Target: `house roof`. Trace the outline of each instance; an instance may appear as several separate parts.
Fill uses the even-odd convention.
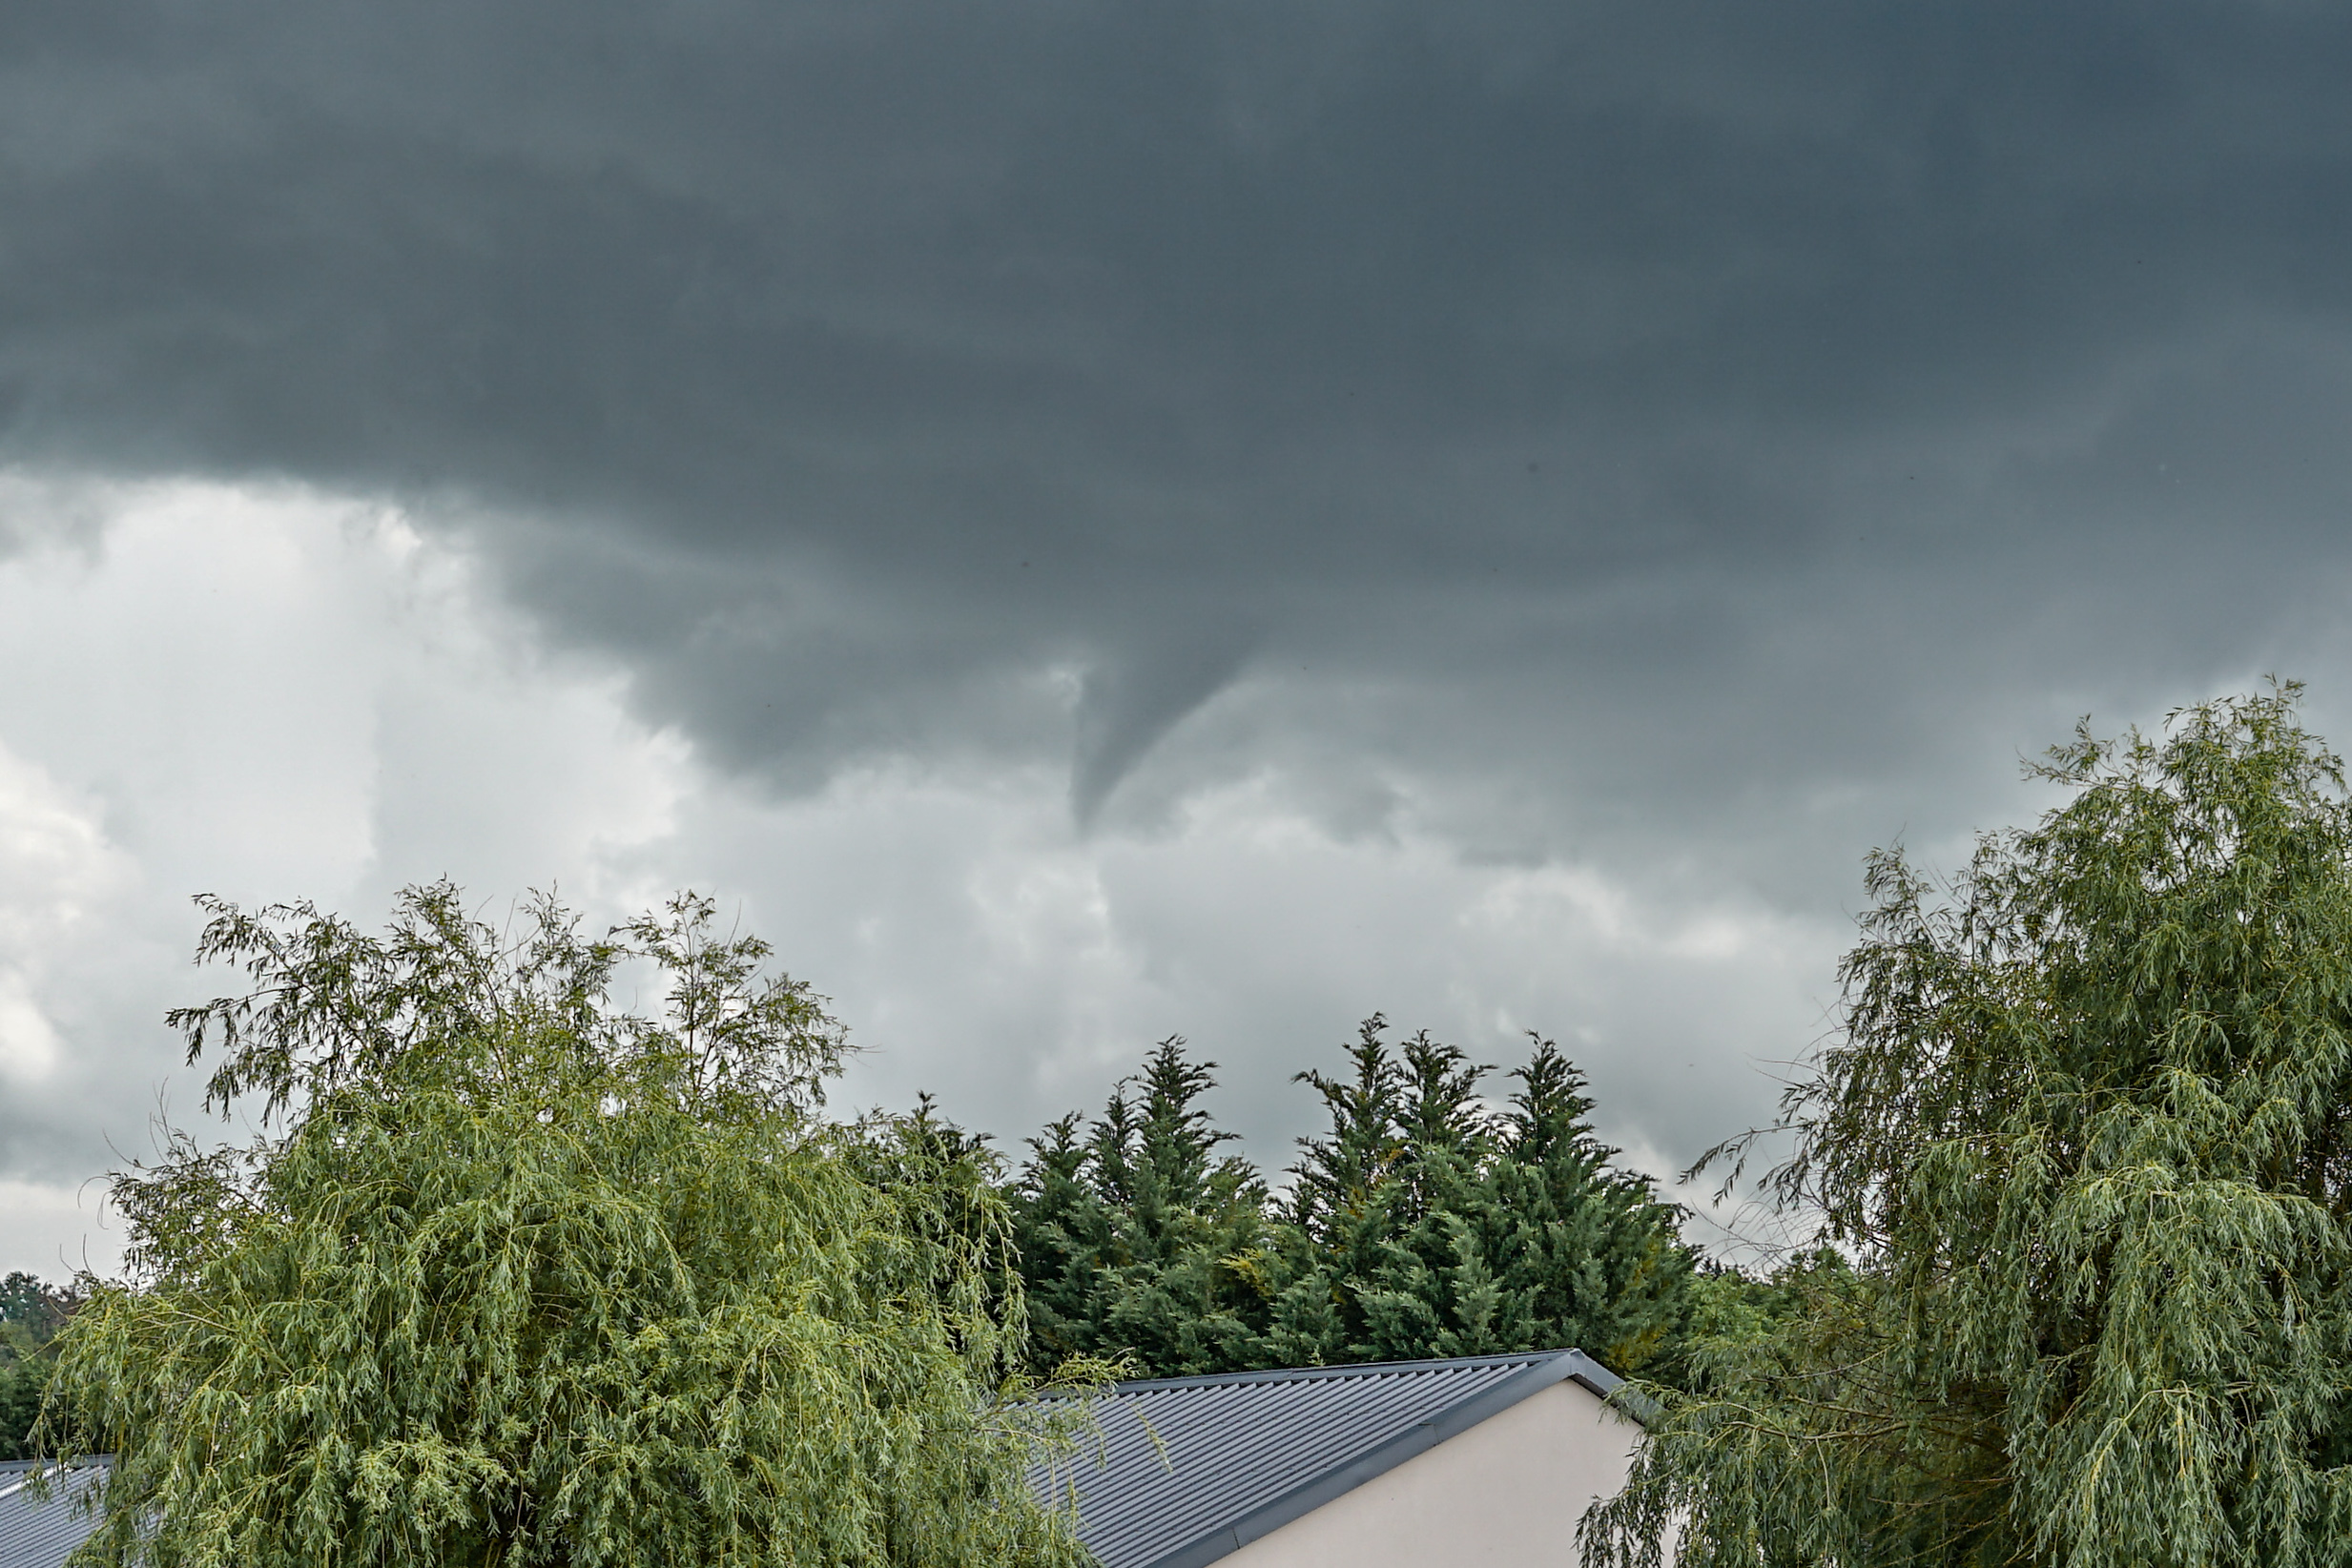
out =
[[[1168,1379],[1119,1385],[1099,1402],[1100,1438],[1037,1482],[1063,1498],[1075,1488],[1081,1537],[1105,1568],[1201,1568],[1543,1390],[1571,1379],[1605,1398],[1621,1381],[1578,1350],[1564,1351]]]
[[[78,1505],[107,1473],[104,1459],[59,1474],[53,1471],[48,1497],[32,1498],[29,1487],[35,1467],[30,1462],[0,1463],[0,1568],[57,1568],[93,1530],[94,1519]]]

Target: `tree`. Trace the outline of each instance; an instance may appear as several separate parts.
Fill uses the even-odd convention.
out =
[[[85,1561],[258,1564],[1079,1563],[1067,1521],[1034,1505],[1021,1477],[1036,1426],[1021,1413],[1018,1284],[991,1276],[980,1235],[1001,1234],[1005,1216],[984,1183],[935,1182],[922,1133],[889,1124],[830,1124],[815,1109],[844,1047],[840,1030],[802,983],[764,973],[765,943],[713,935],[710,902],[687,897],[596,941],[552,900],[539,901],[515,942],[467,917],[453,887],[412,889],[380,938],[303,904],[253,914],[214,902],[198,956],[243,965],[251,989],[174,1014],[195,1057],[217,1045],[208,1104],[260,1099],[264,1135],[216,1152],[178,1133],[159,1162],[117,1180],[134,1284],[99,1286],[61,1334],[57,1382],[118,1453]],[[643,1017],[611,1001],[625,963],[667,977],[664,1005]]]
[[[1537,1039],[1529,1062],[1511,1075],[1520,1083],[1502,1120],[1497,1150],[1481,1182],[1479,1242],[1504,1311],[1488,1332],[1516,1348],[1576,1343],[1627,1374],[1638,1372],[1670,1351],[1686,1325],[1694,1253],[1679,1238],[1683,1210],[1658,1199],[1649,1181],[1612,1165],[1619,1151],[1599,1142],[1588,1119],[1593,1108],[1584,1075],[1548,1041]]]
[[[1349,1047],[1349,1074],[1299,1073],[1323,1100],[1331,1130],[1304,1140],[1289,1191],[1278,1200],[1246,1160],[1217,1152],[1228,1141],[1201,1105],[1216,1064],[1187,1060],[1180,1038],[1163,1042],[1136,1076],[1120,1083],[1097,1122],[1065,1116],[1035,1141],[1016,1196],[1018,1248],[1041,1352],[1119,1357],[1155,1376],[1579,1346],[1632,1369],[1670,1349],[1683,1318],[1691,1255],[1676,1237],[1681,1211],[1657,1200],[1646,1181],[1613,1168],[1614,1152],[1593,1136],[1583,1078],[1550,1042],[1538,1041],[1506,1113],[1496,1115],[1479,1097],[1487,1068],[1424,1032],[1393,1047],[1376,1014]]]
[[[31,1456],[31,1433],[44,1402],[54,1359],[52,1345],[55,1333],[79,1304],[79,1294],[72,1289],[52,1286],[27,1272],[15,1271],[0,1279],[0,1460],[23,1459]]]
[[[1376,1013],[1363,1023],[1349,1055],[1353,1076],[1335,1079],[1310,1069],[1296,1075],[1321,1096],[1331,1125],[1327,1136],[1303,1138],[1286,1212],[1276,1273],[1280,1286],[1265,1357],[1275,1364],[1333,1364],[1455,1353],[1471,1340],[1482,1351],[1495,1304],[1493,1282],[1461,1223],[1494,1139],[1475,1091],[1487,1068],[1422,1032],[1406,1042],[1401,1062],[1385,1041],[1386,1020]]]
[[[1215,1063],[1189,1061],[1181,1036],[1158,1044],[1140,1071],[1114,1088],[1101,1119],[1085,1130],[1075,1114],[1055,1122],[1030,1145],[1032,1155],[1015,1193],[1016,1241],[1041,1360],[1075,1354],[1122,1359],[1135,1370],[1154,1375],[1186,1375],[1248,1366],[1264,1323],[1265,1290],[1258,1275],[1267,1237],[1265,1186],[1247,1161],[1216,1152],[1233,1135],[1217,1129],[1199,1101],[1214,1084]]]
[[[1300,1074],[1323,1098],[1331,1123],[1328,1135],[1305,1140],[1272,1271],[1280,1286],[1262,1356],[1269,1364],[1325,1363],[1488,1353],[1578,1345],[1626,1372],[1642,1368],[1669,1347],[1684,1319],[1692,1253],[1679,1239],[1680,1209],[1657,1200],[1646,1180],[1617,1169],[1590,1125],[1584,1076],[1549,1042],[1537,1037],[1507,1112],[1496,1116],[1478,1097],[1486,1067],[1423,1031],[1392,1052],[1376,1014],[1351,1048],[1351,1078]]]
[[[2066,1564],[2066,1568],[2342,1563],[2352,1547],[2352,815],[2340,762],[2297,722],[2295,686],[2176,712],[2161,734],[2097,741],[2086,726],[2032,772],[2073,792],[2031,829],[1984,836],[1970,867],[1939,889],[1893,851],[1870,857],[1862,940],[1844,961],[1844,1026],[1785,1105],[1798,1151],[1771,1184],[1782,1202],[1814,1211],[1852,1265],[1798,1281],[1802,1309],[1711,1355],[1696,1394],[1652,1391],[1663,1407],[1628,1489],[1587,1519],[1586,1563],[1658,1562],[1670,1538],[1681,1564]]]

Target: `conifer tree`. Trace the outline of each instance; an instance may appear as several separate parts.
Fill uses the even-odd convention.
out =
[[[1696,1393],[1652,1390],[1661,1406],[1630,1487],[1586,1521],[1588,1564],[1905,1564],[2086,1568],[2315,1568],[2352,1557],[2352,819],[2341,763],[2297,721],[2295,686],[2176,712],[2163,734],[2099,741],[2084,727],[2034,772],[2071,794],[2030,829],[1986,835],[1967,870],[1939,887],[1894,851],[1872,856],[1861,943],[1846,959],[1844,1026],[1785,1104],[1798,1152],[1772,1184],[1853,1261],[1788,1279],[1798,1306],[1752,1337],[1702,1347]]]
[[[1329,1134],[1303,1138],[1281,1238],[1273,1324],[1261,1356],[1272,1364],[1331,1364],[1457,1353],[1459,1308],[1481,1325],[1493,1308],[1474,1246],[1464,1252],[1461,1222],[1475,1203],[1477,1178],[1494,1138],[1475,1091],[1486,1068],[1423,1032],[1405,1042],[1400,1059],[1384,1038],[1386,1020],[1377,1013],[1364,1022],[1349,1053],[1353,1076],[1334,1079],[1310,1069],[1296,1075],[1319,1093],[1331,1123]]]
[[[0,1280],[0,1461],[31,1457],[31,1434],[45,1399],[54,1360],[54,1335],[80,1303],[74,1289],[55,1287],[29,1273],[15,1270]]]
[[[1016,1240],[1038,1355],[1123,1356],[1138,1373],[1167,1375],[1582,1346],[1613,1366],[1643,1368],[1674,1345],[1685,1316],[1692,1254],[1677,1238],[1681,1210],[1657,1199],[1646,1181],[1620,1170],[1592,1131],[1582,1077],[1550,1042],[1537,1041],[1506,1111],[1490,1109],[1480,1092],[1488,1068],[1424,1032],[1393,1044],[1378,1014],[1360,1026],[1343,1075],[1297,1074],[1322,1100],[1330,1129],[1305,1140],[1289,1191],[1276,1200],[1247,1161],[1216,1152],[1232,1136],[1215,1127],[1203,1105],[1215,1063],[1190,1062],[1177,1038],[1161,1042],[1137,1076],[1121,1083],[1096,1122],[1064,1116],[1035,1140],[1015,1194]]]
[[[1678,1239],[1681,1210],[1658,1200],[1648,1181],[1613,1166],[1616,1150],[1599,1142],[1588,1119],[1593,1107],[1582,1074],[1548,1041],[1537,1039],[1530,1061],[1511,1074],[1519,1081],[1481,1188],[1479,1242],[1495,1283],[1499,1311],[1488,1335],[1515,1349],[1542,1344],[1576,1344],[1625,1373],[1641,1371],[1669,1350],[1684,1327],[1694,1253]]]
[[[1350,1049],[1352,1078],[1301,1074],[1322,1095],[1332,1124],[1329,1134],[1305,1140],[1274,1269],[1279,1288],[1261,1358],[1269,1364],[1337,1363],[1580,1346],[1617,1368],[1640,1369],[1669,1345],[1684,1318],[1691,1253],[1677,1237],[1681,1211],[1656,1198],[1646,1181],[1612,1167],[1614,1152],[1593,1136],[1582,1078],[1551,1042],[1537,1039],[1507,1114],[1491,1114],[1477,1095],[1486,1068],[1423,1031],[1392,1052],[1376,1014]]]
[[[1216,1128],[1200,1100],[1214,1084],[1214,1063],[1189,1061],[1181,1036],[1160,1042],[1138,1074],[1115,1087],[1099,1121],[1085,1128],[1075,1115],[1057,1121],[1030,1145],[1033,1155],[1015,1192],[1015,1242],[1023,1274],[1037,1355],[1042,1360],[1076,1354],[1124,1359],[1135,1370],[1156,1375],[1182,1375],[1244,1366],[1262,1325],[1264,1293],[1256,1275],[1266,1232],[1265,1189],[1248,1162],[1217,1152],[1233,1136]]]

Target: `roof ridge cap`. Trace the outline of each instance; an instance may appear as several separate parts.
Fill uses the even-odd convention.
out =
[[[1403,1360],[1267,1369],[1130,1380],[1111,1385],[1101,1396],[1108,1397],[1173,1389],[1310,1381],[1320,1379],[1416,1373],[1492,1367],[1531,1367],[1583,1353],[1578,1349],[1570,1347],[1537,1351],[1493,1352],[1475,1356],[1420,1358]]]

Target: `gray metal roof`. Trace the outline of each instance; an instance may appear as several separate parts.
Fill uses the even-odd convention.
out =
[[[25,1462],[0,1463],[0,1568],[57,1568],[93,1529],[96,1519],[78,1505],[106,1474],[102,1460],[52,1475],[48,1497],[35,1500],[30,1494],[32,1466]]]
[[[1053,1473],[1032,1476],[1040,1491],[1076,1489],[1081,1537],[1106,1568],[1201,1568],[1544,1389],[1572,1378],[1604,1398],[1621,1381],[1578,1350],[1172,1379],[1121,1384],[1099,1402],[1101,1437]]]

